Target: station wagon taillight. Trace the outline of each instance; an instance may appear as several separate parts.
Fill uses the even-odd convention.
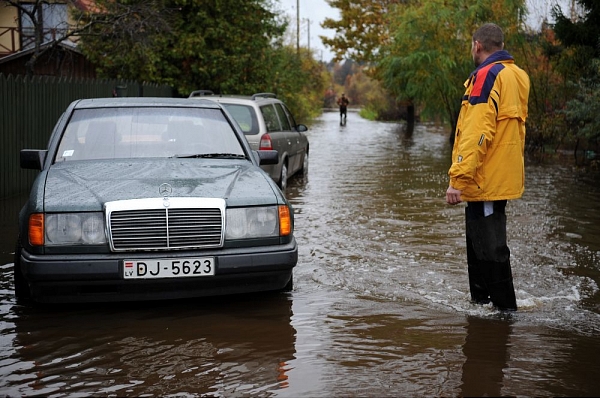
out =
[[[272,143],[270,136],[267,132],[266,134],[263,134],[260,140],[259,149],[260,150],[273,150]]]

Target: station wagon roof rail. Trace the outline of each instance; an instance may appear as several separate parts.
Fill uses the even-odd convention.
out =
[[[261,98],[277,98],[277,95],[275,93],[267,92],[256,93],[250,96],[229,95],[225,95],[221,94],[217,95],[211,90],[196,90],[191,92],[188,98],[198,97],[205,96],[215,96],[222,97],[229,96],[243,98],[245,97],[254,100]]]
[[[276,94],[272,93],[256,93],[251,96],[252,100],[254,100],[258,98],[277,98]]]
[[[195,90],[190,93],[189,98],[203,96],[210,95],[214,95],[214,92],[210,90]]]

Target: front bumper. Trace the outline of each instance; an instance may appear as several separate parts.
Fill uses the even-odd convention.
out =
[[[194,251],[143,253],[126,253],[71,255],[33,255],[23,249],[21,253],[20,266],[34,301],[43,303],[131,301],[170,299],[222,295],[275,290],[283,289],[291,278],[293,269],[297,263],[298,252],[296,241],[292,241],[286,245]],[[173,278],[132,280],[123,278],[123,259],[180,258],[203,257],[215,257],[215,275],[195,278]]]

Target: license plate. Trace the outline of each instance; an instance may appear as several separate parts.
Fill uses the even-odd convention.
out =
[[[214,257],[207,258],[166,259],[127,260],[124,261],[123,275],[125,279],[146,279],[169,278],[194,277],[213,276],[215,272]]]

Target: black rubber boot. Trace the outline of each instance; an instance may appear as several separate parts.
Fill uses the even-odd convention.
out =
[[[466,225],[467,241],[467,253],[471,293],[473,301],[484,304],[487,296],[496,307],[503,311],[516,311],[517,308],[510,263],[510,251],[507,245],[506,234],[506,216],[502,209],[495,209],[493,214],[486,217],[482,215],[474,215],[473,210],[466,211],[467,219]]]
[[[511,270],[510,262],[508,261],[503,263],[491,262],[486,269],[486,281],[492,303],[501,311],[517,311],[517,307]]]
[[[474,252],[472,242],[467,233],[467,256],[468,268],[469,284],[471,296],[471,300],[475,303],[480,304],[488,304],[490,301],[490,296],[486,284],[481,265]]]

